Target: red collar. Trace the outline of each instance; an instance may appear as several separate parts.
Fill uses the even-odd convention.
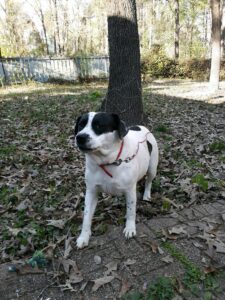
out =
[[[98,166],[109,176],[112,177],[114,176],[106,169],[104,164],[102,164]],[[119,159],[123,149],[124,144],[124,140],[123,139],[118,153],[116,159],[116,161]]]

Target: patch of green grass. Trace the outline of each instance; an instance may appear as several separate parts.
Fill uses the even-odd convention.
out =
[[[176,179],[177,175],[174,170],[170,169],[171,170],[161,170],[161,174],[164,175],[164,174],[172,180]]]
[[[156,132],[164,133],[169,134],[171,134],[171,129],[167,127],[167,126],[163,124],[159,124],[155,129]]]
[[[225,150],[225,142],[223,141],[218,141],[220,140],[216,141],[210,144],[209,147],[209,151],[215,153],[219,153]]]
[[[194,265],[184,254],[170,243],[166,242],[165,241],[162,245],[171,255],[172,256],[176,259],[181,263],[183,264],[185,268],[192,271],[194,278],[195,276],[198,280],[201,278],[202,274],[199,268]]]
[[[124,300],[170,300],[174,298],[175,294],[175,279],[174,279],[167,277],[158,277],[155,282],[150,285],[145,295],[137,291],[131,292],[121,298]]]
[[[21,228],[25,226],[29,223],[30,219],[26,213],[26,210],[19,210],[16,215],[16,218],[14,227],[17,228]]]
[[[159,178],[155,178],[152,183],[152,192],[159,192],[161,190],[160,179]]]
[[[94,234],[95,236],[102,235],[107,232],[108,228],[108,225],[104,222],[103,222],[99,224],[94,228]]]
[[[16,195],[16,191],[15,189],[11,189],[7,186],[4,186],[0,187],[0,203],[4,205],[15,204],[18,200],[18,196]]]
[[[1,239],[5,241],[6,240],[10,240],[11,236],[8,229],[6,228],[4,229],[3,229],[1,237]]]
[[[182,158],[183,157],[183,153],[179,150],[175,150],[177,151],[172,152],[172,157],[176,160],[178,160]]]
[[[225,156],[221,156],[219,159],[220,161],[225,163]]]
[[[196,174],[192,179],[192,183],[196,183],[203,191],[206,191],[208,188],[208,181],[204,176],[204,175],[200,173],[201,174]]]
[[[19,232],[16,238],[17,238],[20,244],[24,246],[28,245],[29,241],[28,243],[28,239],[30,235],[28,232]]]
[[[122,299],[123,300],[143,300],[145,299],[144,295],[139,292],[135,291],[135,292],[128,293],[128,294],[123,296]]]
[[[100,91],[96,90],[97,91],[94,91],[90,93],[88,98],[92,101],[95,101],[102,97],[102,93]]]
[[[12,145],[7,145],[3,147],[0,148],[0,157],[10,156],[11,155],[15,153],[17,149],[17,147],[15,145],[11,144]]]
[[[167,277],[159,277],[154,284],[150,285],[150,286],[148,289],[146,300],[169,300],[173,298],[175,294],[174,289],[174,283],[175,285],[174,279]]]
[[[170,253],[170,254],[184,266],[186,271],[182,280],[182,281],[185,286],[190,292],[196,296],[199,296],[201,288],[202,287],[204,287],[204,291],[206,291],[206,296],[209,297],[210,293],[218,290],[219,286],[214,275],[210,274],[206,274],[206,275],[195,265],[179,250],[170,243],[166,242],[161,245]]]
[[[171,147],[167,142],[164,146],[164,151],[165,153],[170,151]]]
[[[203,167],[202,163],[195,159],[191,159],[186,162],[189,167],[197,167],[199,168]]]

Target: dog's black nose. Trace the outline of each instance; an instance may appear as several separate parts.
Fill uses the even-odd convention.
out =
[[[76,136],[76,140],[77,144],[82,146],[86,144],[89,139],[89,135],[87,134],[79,134]]]

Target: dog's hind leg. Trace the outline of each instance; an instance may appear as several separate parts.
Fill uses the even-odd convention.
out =
[[[87,189],[85,197],[85,204],[84,215],[83,220],[82,229],[81,233],[76,242],[77,246],[77,248],[81,248],[80,249],[86,246],[88,246],[90,235],[91,237],[91,229],[92,219],[96,208],[97,202],[97,192],[96,188],[90,188],[92,189]]]
[[[158,160],[158,148],[155,139],[150,142],[152,143],[153,141],[152,152],[151,150],[149,165],[146,178],[145,187],[143,198],[143,200],[148,201],[152,200],[151,199],[151,194],[152,182],[155,177],[157,172]]]

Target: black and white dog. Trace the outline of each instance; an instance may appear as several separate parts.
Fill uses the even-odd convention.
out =
[[[137,182],[147,174],[143,199],[148,201],[151,197],[151,189],[152,181],[156,175],[158,160],[158,148],[157,143],[153,135],[144,126],[136,126],[127,128],[124,122],[115,114],[90,112],[79,117],[75,126],[75,144],[86,155],[86,169],[85,173],[86,185],[85,205],[82,229],[81,233],[77,240],[77,247],[82,248],[88,245],[91,234],[91,226],[92,220],[97,203],[97,194],[100,191],[116,195],[125,195],[127,204],[126,223],[124,233],[126,238],[130,238],[136,235],[136,227],[135,223],[136,215],[136,188]]]

